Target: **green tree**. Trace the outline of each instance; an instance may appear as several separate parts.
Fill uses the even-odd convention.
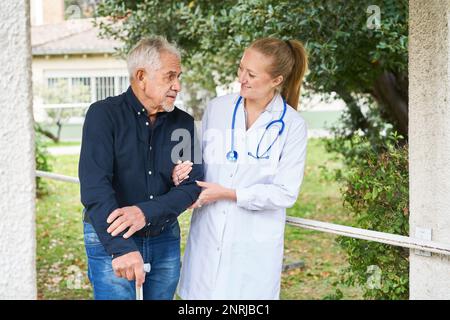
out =
[[[97,15],[110,17],[108,21],[98,20],[103,36],[120,39],[125,45],[121,52],[126,52],[130,46],[143,36],[154,34],[161,34],[178,43],[185,51],[184,61],[189,71],[185,78],[185,83],[195,83],[211,91],[219,84],[225,84],[235,79],[237,64],[245,47],[259,37],[272,36],[284,39],[298,39],[304,42],[310,55],[310,72],[306,79],[308,88],[315,92],[327,94],[335,91],[347,104],[347,137],[359,129],[368,134],[374,127],[363,112],[366,106],[360,98],[368,99],[374,103],[383,121],[391,124],[396,131],[407,137],[408,119],[408,81],[407,62],[408,0],[361,1],[357,0],[337,1],[306,0],[300,1],[275,0],[171,1],[148,0],[142,1],[118,0],[106,0],[97,7]],[[373,12],[366,13],[370,5],[377,5],[380,10],[380,28],[373,28]]]
[[[409,229],[408,146],[402,142],[402,138],[392,133],[384,142],[384,151],[380,153],[373,148],[367,139],[355,136],[351,139],[360,141],[353,143],[358,146],[359,157],[355,158],[346,175],[342,190],[345,205],[353,215],[355,225],[360,228],[402,235],[409,235]],[[343,249],[347,252],[349,267],[343,271],[341,283],[348,285],[353,285],[357,284],[363,288],[365,298],[374,299],[408,299],[409,293],[409,250],[405,248],[346,237],[338,237],[337,241]]]

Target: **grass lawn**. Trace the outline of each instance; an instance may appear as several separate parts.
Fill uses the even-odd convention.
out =
[[[82,207],[79,201],[79,185],[55,181],[48,181],[49,195],[37,200],[37,251],[38,297],[42,299],[92,299],[92,291],[86,275],[86,259],[84,249],[81,216]],[[281,299],[323,299],[326,295],[334,293],[333,282],[338,279],[338,273],[346,264],[345,255],[334,241],[336,236],[297,228],[287,225],[286,229],[285,242],[285,263],[304,261],[304,268],[287,271],[282,276]],[[337,223],[345,223],[350,220],[347,213],[343,208],[337,183],[321,179],[320,166],[337,166],[326,153],[320,140],[309,141],[306,173],[301,192],[296,205],[288,211],[288,215]],[[67,156],[53,156],[53,172],[77,177],[78,156]],[[186,212],[180,216],[183,251],[188,232],[190,214]],[[342,290],[346,299],[362,299],[360,288],[344,288]]]
[[[281,299],[323,299],[326,295],[333,294],[335,290],[333,284],[338,278],[339,271],[347,265],[345,252],[335,243],[336,236],[331,234],[303,229],[287,225],[285,235],[285,263],[303,261],[306,267],[285,272],[282,277]],[[341,164],[332,161],[331,156],[324,151],[323,141],[319,139],[313,139],[309,141],[304,181],[296,204],[287,211],[287,215],[297,217],[341,224],[350,224],[350,215],[343,207],[338,184],[323,178],[321,167],[335,168]],[[344,299],[362,299],[362,291],[358,288],[339,287],[344,295]]]

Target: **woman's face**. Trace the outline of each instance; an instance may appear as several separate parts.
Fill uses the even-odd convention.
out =
[[[238,80],[241,85],[240,94],[243,98],[250,99],[261,99],[272,95],[276,87],[282,82],[283,78],[281,75],[273,79],[267,71],[272,63],[272,59],[266,56],[254,49],[249,48],[245,50],[238,69]]]

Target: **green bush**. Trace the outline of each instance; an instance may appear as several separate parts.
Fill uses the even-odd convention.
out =
[[[354,226],[361,228],[402,235],[408,235],[409,225],[408,194],[408,147],[401,138],[395,134],[391,134],[380,144],[375,148],[364,138],[354,135],[349,143],[358,149],[358,156],[347,160],[347,169],[345,175],[339,175],[343,185],[342,191],[344,204],[354,216]],[[348,256],[349,267],[344,270],[341,283],[347,285],[357,285],[363,288],[365,299],[408,299],[409,293],[409,249],[346,237],[338,237],[337,241],[346,252]],[[341,296],[338,289],[335,299]]]
[[[46,171],[50,172],[52,169],[50,162],[51,157],[48,152],[44,142],[44,137],[41,131],[39,124],[35,124],[35,150],[36,170]],[[47,189],[47,184],[41,177],[36,177],[36,196],[39,198],[47,194],[48,190]]]

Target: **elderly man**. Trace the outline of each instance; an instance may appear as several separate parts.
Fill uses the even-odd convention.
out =
[[[194,122],[192,117],[174,106],[175,99],[181,88],[179,79],[181,72],[180,54],[177,48],[162,37],[142,39],[130,52],[127,60],[131,85],[125,93],[92,104],[87,112],[83,129],[82,145],[79,164],[79,174],[81,189],[81,201],[84,206],[84,237],[88,263],[88,276],[93,286],[95,299],[135,299],[135,284],[143,287],[144,299],[172,299],[178,282],[180,269],[180,231],[177,217],[196,200],[201,190],[194,181],[203,179],[203,168],[201,162],[193,165],[189,178],[177,186],[173,185],[172,174],[174,164],[178,159],[191,160],[194,155]],[[144,273],[144,263],[151,263],[151,273]],[[175,139],[184,136],[181,142]]]

